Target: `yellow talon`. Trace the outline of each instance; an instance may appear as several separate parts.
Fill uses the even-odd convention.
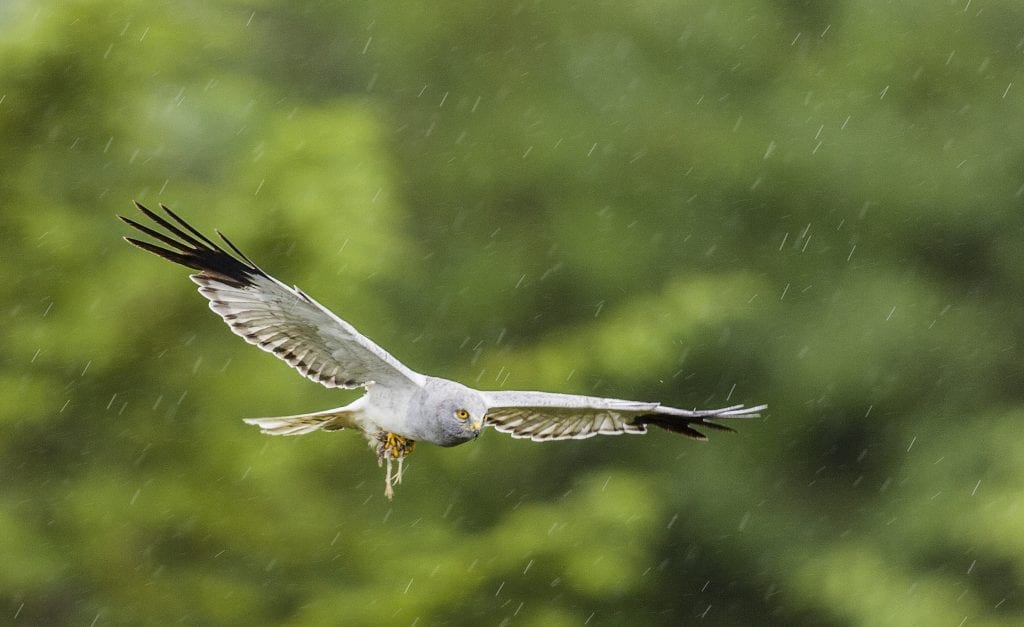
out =
[[[389,500],[393,497],[393,485],[402,482],[403,461],[405,457],[411,454],[415,446],[415,441],[411,440],[390,432],[376,434],[378,442],[377,451],[378,461],[381,466],[386,459],[387,470],[385,479],[386,485],[385,494]],[[398,459],[398,474],[392,474],[392,459]]]
[[[386,453],[390,453],[392,458],[396,459],[410,455],[415,446],[415,441],[400,436],[391,432],[386,432],[382,440],[382,452]]]

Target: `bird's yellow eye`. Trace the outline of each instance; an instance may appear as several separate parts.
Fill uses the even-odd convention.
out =
[[[461,420],[467,420],[469,417],[469,412],[464,409],[458,409],[455,413],[456,417]]]

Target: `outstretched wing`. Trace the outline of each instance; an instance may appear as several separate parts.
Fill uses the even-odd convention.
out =
[[[164,244],[169,248],[126,237],[129,243],[176,263],[200,271],[190,277],[199,286],[199,292],[210,301],[210,307],[226,321],[234,332],[248,342],[276,355],[308,378],[330,388],[354,388],[375,383],[395,387],[422,386],[426,377],[411,370],[348,324],[297,288],[290,288],[261,270],[225,237],[217,232],[235,254],[230,254],[195,229],[165,206],[160,205],[176,225],[136,202],[139,210],[167,233],[159,231],[122,216],[123,221]]]
[[[487,424],[516,438],[528,438],[534,441],[589,438],[598,435],[639,434],[646,433],[648,425],[653,425],[697,439],[705,440],[706,436],[693,427],[700,427],[728,431],[734,429],[709,421],[709,419],[756,418],[766,405],[747,408],[741,405],[711,410],[686,410],[663,406],[655,402],[642,402],[574,395],[523,391],[500,391],[496,392],[481,392],[488,405]]]

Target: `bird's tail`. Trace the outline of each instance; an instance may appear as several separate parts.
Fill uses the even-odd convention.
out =
[[[314,413],[277,417],[255,418],[244,419],[245,423],[257,426],[261,429],[261,433],[272,435],[303,435],[319,430],[332,431],[357,427],[351,406],[347,406]]]

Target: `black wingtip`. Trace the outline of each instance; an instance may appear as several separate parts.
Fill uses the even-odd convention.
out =
[[[736,429],[708,420],[703,417],[683,416],[661,413],[639,416],[635,421],[640,424],[651,425],[701,441],[707,441],[708,437],[696,429],[705,428],[719,431],[736,433]],[[742,411],[743,408],[726,408],[726,412],[740,410],[737,415],[717,415],[716,419],[741,418],[751,417],[748,413]]]
[[[151,219],[159,223],[161,219],[153,212],[145,206],[136,200],[132,200],[138,210]]]
[[[215,231],[217,234],[231,249],[233,251],[249,264],[255,268],[256,267],[254,263],[237,247],[228,239],[226,235],[215,229]]]
[[[158,205],[173,221],[169,221],[133,199],[135,207],[160,228],[162,232],[121,215],[117,217],[130,226],[166,245],[173,250],[130,237],[123,237],[127,242],[141,249],[176,263],[199,271],[201,276],[236,287],[245,287],[253,284],[253,276],[265,274],[232,244],[231,248],[243,259],[238,259],[218,246],[163,204]]]
[[[737,431],[730,427],[708,421],[703,421],[697,424],[701,427],[708,428],[719,431],[726,432],[736,433]]]
[[[164,204],[160,203],[160,207],[174,220],[179,224],[201,240],[207,245],[213,249],[220,250],[218,246],[208,238],[175,213]]]

